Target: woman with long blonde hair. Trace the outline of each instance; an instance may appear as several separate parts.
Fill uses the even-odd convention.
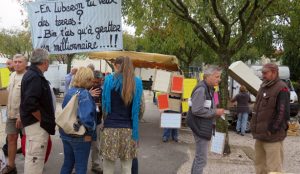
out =
[[[132,159],[136,157],[136,150],[139,138],[138,129],[138,123],[142,93],[143,92],[142,81],[134,75],[134,69],[131,60],[127,57],[117,57],[113,64],[115,70],[114,74],[106,76],[104,83],[102,98],[102,103],[103,111],[106,117],[104,120],[104,128],[101,143],[101,150],[103,157],[103,170],[104,174],[113,174],[114,172],[115,161],[120,157],[122,174],[130,174],[131,172]]]

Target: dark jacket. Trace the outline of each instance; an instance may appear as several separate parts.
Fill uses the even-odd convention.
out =
[[[249,107],[250,97],[248,93],[246,92],[240,92],[240,93],[236,95],[232,101],[235,102],[236,100],[237,104],[237,113],[249,113]]]
[[[195,87],[192,93],[192,105],[189,110],[187,118],[187,123],[188,125],[197,136],[210,140],[213,133],[214,132],[216,111],[213,97],[214,89],[211,87],[207,86],[206,82],[202,81]],[[208,106],[208,103],[210,103],[210,106]]]
[[[288,125],[287,122],[289,119],[290,112],[289,111],[290,106],[289,99],[290,97],[289,90],[285,83],[279,79],[278,79],[268,83],[263,83],[260,89],[256,98],[256,103],[254,107],[254,111],[252,115],[251,124],[251,131],[254,138],[262,141],[271,142],[275,142],[282,141],[286,137]]]
[[[31,113],[39,110],[41,113],[41,119],[40,126],[48,132],[49,134],[54,135],[55,133],[55,116],[51,93],[49,83],[45,78],[43,74],[35,65],[31,65],[27,71],[24,75],[21,84],[21,95],[20,114],[21,120],[24,127],[28,126],[39,121]]]
[[[104,127],[107,128],[132,128],[132,121],[131,117],[132,113],[132,104],[131,104],[128,106],[125,105],[121,96],[120,94],[121,93],[114,90],[112,90],[111,93],[111,113],[109,113],[104,121]]]
[[[96,130],[97,121],[98,121],[96,110],[96,105],[91,95],[87,89],[73,87],[68,90],[68,92],[65,97],[62,104],[62,108],[64,108],[68,103],[71,100],[72,96],[79,92],[78,103],[78,107],[77,111],[78,119],[82,125],[86,128],[86,132],[85,135],[89,135],[92,136],[93,140],[96,140],[97,133]],[[71,135],[66,134],[62,129],[59,129],[60,135],[62,139],[67,140],[72,140],[76,139],[77,142],[84,142],[84,136],[77,136],[76,138]]]

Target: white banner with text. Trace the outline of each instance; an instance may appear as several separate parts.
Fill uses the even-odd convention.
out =
[[[45,48],[52,54],[64,54],[84,52],[98,51],[123,50],[121,11],[121,0],[72,0],[68,1],[64,0],[59,1],[31,2],[27,4],[33,44],[33,48]]]

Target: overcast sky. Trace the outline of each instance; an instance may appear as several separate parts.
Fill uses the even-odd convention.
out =
[[[16,0],[0,0],[0,29],[4,29],[2,28],[8,29],[12,29],[23,28],[21,25],[22,19],[26,18],[25,17],[21,15],[21,7],[17,2]]]

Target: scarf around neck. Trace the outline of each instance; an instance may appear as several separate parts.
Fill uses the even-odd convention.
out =
[[[112,112],[111,111],[111,91],[113,90],[117,91],[121,93],[122,91],[123,79],[123,75],[121,74],[112,74],[107,76],[106,75],[103,87],[102,100],[102,106],[103,112],[107,115]],[[139,119],[138,118],[140,110],[141,99],[143,90],[142,82],[139,78],[135,77],[135,89],[132,101],[132,116],[131,114],[133,128],[132,129],[132,136],[133,140],[137,141],[139,139],[138,128],[138,123]]]

